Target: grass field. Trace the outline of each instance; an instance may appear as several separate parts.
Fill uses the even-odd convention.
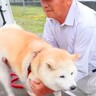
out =
[[[45,22],[45,18],[46,18],[44,13],[41,7],[31,6],[26,7],[20,6],[11,6],[14,18],[17,24],[21,25],[23,28],[29,31],[36,32],[34,33],[39,33],[43,32],[43,30]]]

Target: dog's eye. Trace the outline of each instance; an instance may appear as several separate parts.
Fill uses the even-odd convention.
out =
[[[63,75],[61,75],[60,78],[65,78],[65,76]]]
[[[71,75],[73,75],[73,72],[71,72]]]

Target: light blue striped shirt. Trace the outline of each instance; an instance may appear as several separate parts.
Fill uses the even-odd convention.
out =
[[[46,18],[46,22],[45,24],[43,37],[47,42],[55,47],[56,47],[67,50],[68,52],[72,54],[74,53],[78,53],[82,56],[81,57],[77,62],[76,65],[78,70],[78,74],[76,79],[77,81],[82,78],[88,75],[89,71],[90,71],[96,68],[96,12],[93,10],[85,6],[79,2],[75,0],[73,0],[73,2],[70,9],[65,21],[62,25],[57,21],[51,18]]]

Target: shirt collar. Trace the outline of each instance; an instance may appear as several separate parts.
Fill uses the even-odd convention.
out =
[[[70,8],[67,16],[64,23],[60,25],[62,26],[66,25],[71,26],[74,24],[76,13],[76,2],[77,1],[73,0],[72,4]],[[50,18],[51,21],[56,22],[58,22],[52,18]]]
[[[67,16],[64,23],[60,25],[62,26],[67,25],[72,26],[74,24],[76,13],[76,4],[75,0],[73,0],[72,4],[70,8]]]

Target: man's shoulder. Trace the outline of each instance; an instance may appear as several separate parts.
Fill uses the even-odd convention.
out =
[[[77,19],[75,21],[77,22],[75,23],[83,24],[87,26],[88,25],[89,26],[93,25],[92,26],[96,25],[96,11],[95,11],[92,9],[80,3],[78,3],[77,15],[75,19]]]

